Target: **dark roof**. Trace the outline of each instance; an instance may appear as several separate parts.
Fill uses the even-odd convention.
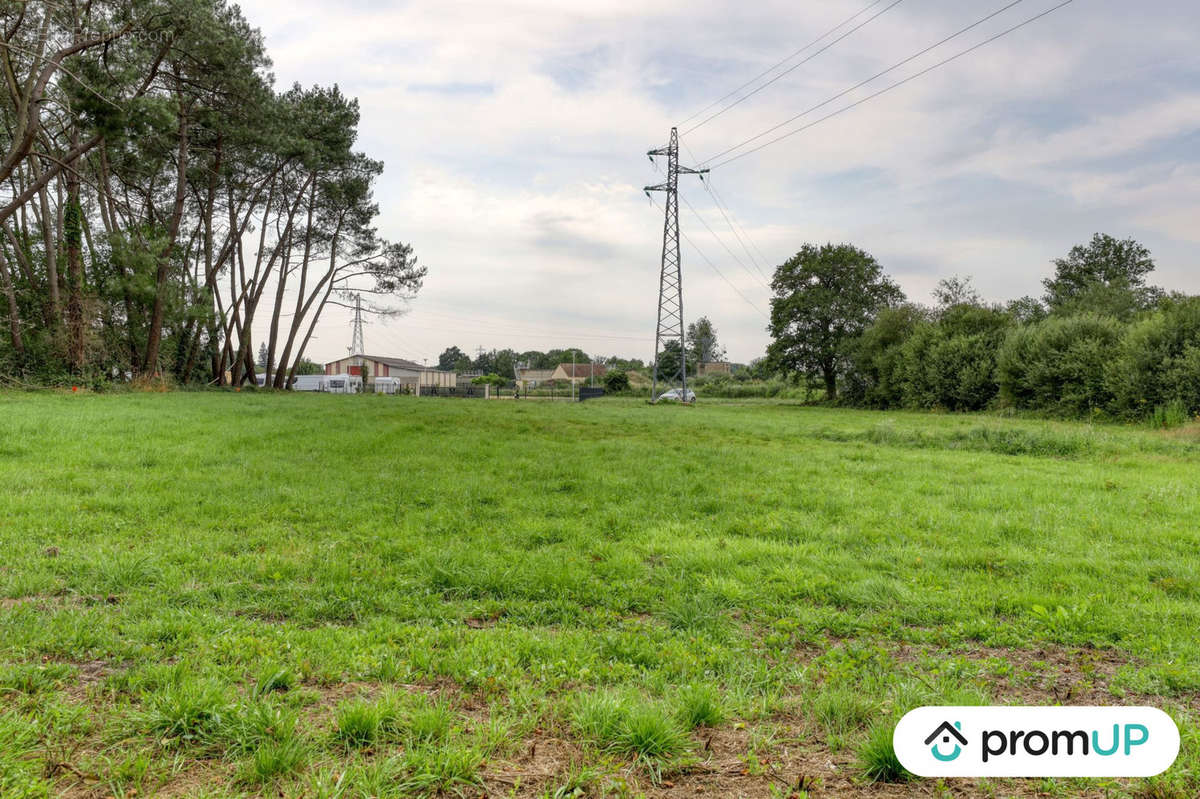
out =
[[[409,360],[384,356],[367,355],[366,354],[358,356],[349,356],[330,363],[335,363],[346,360],[352,357],[359,357],[394,368],[402,369],[412,371],[442,371]]]
[[[415,362],[404,359],[383,356],[363,355],[362,357],[372,361],[396,368],[418,371],[430,371],[429,367]]]
[[[607,368],[601,364],[581,363],[565,363],[558,366],[563,369],[568,378],[586,378],[592,376],[600,377],[606,374]]]

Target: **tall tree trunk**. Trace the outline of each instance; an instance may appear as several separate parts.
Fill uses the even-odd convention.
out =
[[[836,370],[833,364],[826,364],[822,366],[823,377],[825,385],[826,399],[830,401],[836,400],[837,396],[837,379]]]
[[[21,329],[21,322],[12,277],[2,247],[0,247],[0,286],[3,290],[7,301],[11,341],[13,349],[19,358],[23,361],[25,354],[25,349]]]
[[[82,261],[82,208],[80,202],[80,183],[78,173],[74,167],[67,171],[66,190],[66,207],[63,224],[68,273],[68,302],[67,307],[68,329],[68,359],[72,370],[77,374],[82,373],[85,365],[84,318],[83,300],[84,280]],[[72,147],[78,146],[78,131],[72,130]]]
[[[45,254],[45,265],[51,315],[55,326],[61,323],[61,300],[57,259],[57,244],[54,227],[54,220],[57,215],[52,215],[46,186],[44,184],[38,194],[39,205],[35,212],[41,229]],[[35,181],[40,183],[43,176],[37,157],[29,160]]]
[[[173,252],[182,220],[187,186],[187,159],[189,148],[189,105],[181,101],[179,121],[176,186],[175,201],[168,229],[168,240],[158,259],[155,295],[147,338],[147,348],[141,371],[152,374],[156,372],[162,338],[168,280]]]
[[[310,321],[306,332],[301,342],[287,376],[287,384],[290,385],[294,379],[307,347],[315,330],[315,326],[320,317],[320,313],[327,301],[333,289],[334,283],[330,280],[321,299],[316,312]],[[321,290],[319,285],[317,291]]]
[[[290,386],[308,340],[307,336],[302,343],[300,353],[294,362],[291,361],[291,353],[303,320],[315,297],[321,290],[324,281],[319,281],[310,298],[305,296],[306,285],[312,250],[311,204],[309,222],[305,232],[305,246],[301,266],[301,280],[292,321],[280,365],[292,363],[286,378],[286,382],[278,387],[282,388]],[[343,219],[339,219],[331,241],[331,256],[336,257]]]

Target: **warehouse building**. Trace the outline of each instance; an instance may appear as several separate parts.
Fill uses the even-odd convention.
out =
[[[606,365],[593,363],[564,363],[557,366],[552,375],[552,380],[568,381],[576,385],[589,382],[601,380],[607,373]]]
[[[555,369],[536,369],[525,367],[516,367],[516,381],[523,389],[534,388],[548,383],[554,379]]]
[[[340,375],[345,374],[363,378],[367,392],[373,392],[375,378],[389,378],[389,383],[395,386],[403,386],[410,389],[443,388],[451,389],[457,387],[457,376],[454,372],[435,369],[404,359],[370,355],[354,355],[325,364],[325,375]]]

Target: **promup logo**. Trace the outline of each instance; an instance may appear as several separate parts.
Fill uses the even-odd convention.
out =
[[[962,747],[969,743],[960,731],[962,726],[960,721],[956,721],[952,726],[950,722],[944,722],[923,741],[926,746],[931,745],[931,753],[936,760],[943,762],[951,762],[957,759],[962,751]],[[939,751],[939,744],[933,742],[940,737],[942,744],[949,744],[952,737],[957,741],[951,753],[946,755]]]
[[[928,707],[914,710],[901,719],[894,732],[893,742],[897,757],[910,772],[925,777],[1145,777],[1164,772],[1176,759],[1181,739],[1174,721],[1159,709],[1139,707]]]

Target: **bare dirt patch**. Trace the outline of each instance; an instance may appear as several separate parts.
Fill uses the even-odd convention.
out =
[[[776,724],[776,743],[767,750],[758,744],[756,758],[748,758],[754,732],[748,728],[729,727],[698,731],[700,762],[655,782],[645,773],[628,766],[600,775],[584,788],[586,796],[604,795],[605,786],[623,782],[632,794],[661,799],[681,799],[685,797],[742,797],[746,799],[775,799],[779,797],[873,797],[881,799],[1001,796],[1021,799],[1047,796],[1042,780],[1000,780],[989,783],[973,780],[918,780],[900,783],[869,783],[862,779],[850,749],[834,753],[798,728]],[[583,751],[569,740],[547,735],[527,741],[523,753],[509,762],[495,764],[482,775],[487,796],[537,797],[564,784],[578,774],[577,765],[589,760]],[[1072,796],[1094,799],[1111,796],[1111,792],[1100,788],[1072,791]]]
[[[1138,660],[1117,650],[1085,647],[1075,648],[1052,646],[1023,649],[980,647],[964,651],[947,651],[932,647],[901,645],[892,653],[901,663],[911,663],[927,658],[963,657],[971,661],[1000,660],[1011,666],[1009,673],[991,675],[989,689],[993,699],[998,704],[1057,705],[1165,705],[1164,697],[1130,692],[1113,686],[1119,671],[1124,668],[1142,666]],[[1200,710],[1200,693],[1172,696],[1172,703]]]

